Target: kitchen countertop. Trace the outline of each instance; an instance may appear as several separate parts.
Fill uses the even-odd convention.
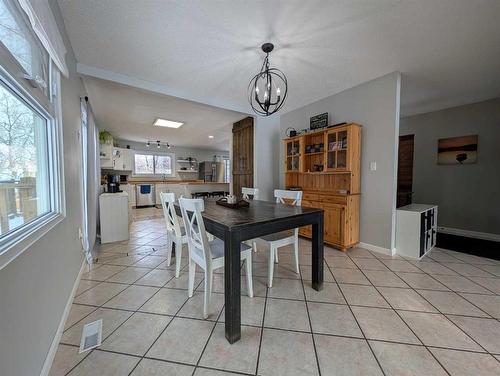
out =
[[[201,180],[193,181],[168,180],[167,181],[161,180],[146,180],[148,181],[142,180],[130,180],[129,179],[128,184],[149,184],[147,183],[154,184],[176,184],[197,185],[212,185],[216,184],[217,185],[228,184],[230,183],[212,182],[205,182]]]

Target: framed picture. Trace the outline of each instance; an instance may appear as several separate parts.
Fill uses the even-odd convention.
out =
[[[463,164],[472,164],[477,162],[478,135],[473,135],[469,136],[465,136],[440,139],[438,141],[438,165]]]

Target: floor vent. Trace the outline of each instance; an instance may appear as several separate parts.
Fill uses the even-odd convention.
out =
[[[102,319],[95,321],[87,324],[83,326],[82,336],[80,344],[80,348],[79,352],[81,353],[97,347],[101,345],[102,337]]]

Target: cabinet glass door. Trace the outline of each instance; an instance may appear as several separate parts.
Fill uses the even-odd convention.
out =
[[[348,150],[349,146],[348,131],[346,128],[338,130],[331,130],[326,134],[327,154],[327,170],[333,171],[338,170],[347,170],[349,166],[348,159]]]
[[[286,158],[286,171],[290,172],[295,171],[300,171],[300,139],[296,139],[292,140],[286,142],[285,146]]]

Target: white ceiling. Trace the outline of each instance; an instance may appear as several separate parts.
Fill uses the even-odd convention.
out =
[[[261,43],[270,41],[277,45],[270,62],[284,71],[289,81],[289,97],[284,111],[290,110],[396,70],[403,72],[402,114],[408,115],[500,96],[500,0],[418,0],[234,1],[230,0],[216,1],[197,0],[185,1],[59,0],[68,33],[78,61],[90,69],[94,68],[161,85],[166,93],[193,100],[248,112],[246,92],[248,82],[260,67],[262,62]]]
[[[210,150],[229,151],[232,124],[248,115],[169,96],[158,94],[100,79],[85,77],[84,82],[95,116],[97,124],[101,130],[108,130],[117,139],[142,142],[159,140],[176,146],[193,147]],[[152,126],[157,117],[186,123],[177,129]],[[209,139],[208,135],[213,135],[215,139]]]

